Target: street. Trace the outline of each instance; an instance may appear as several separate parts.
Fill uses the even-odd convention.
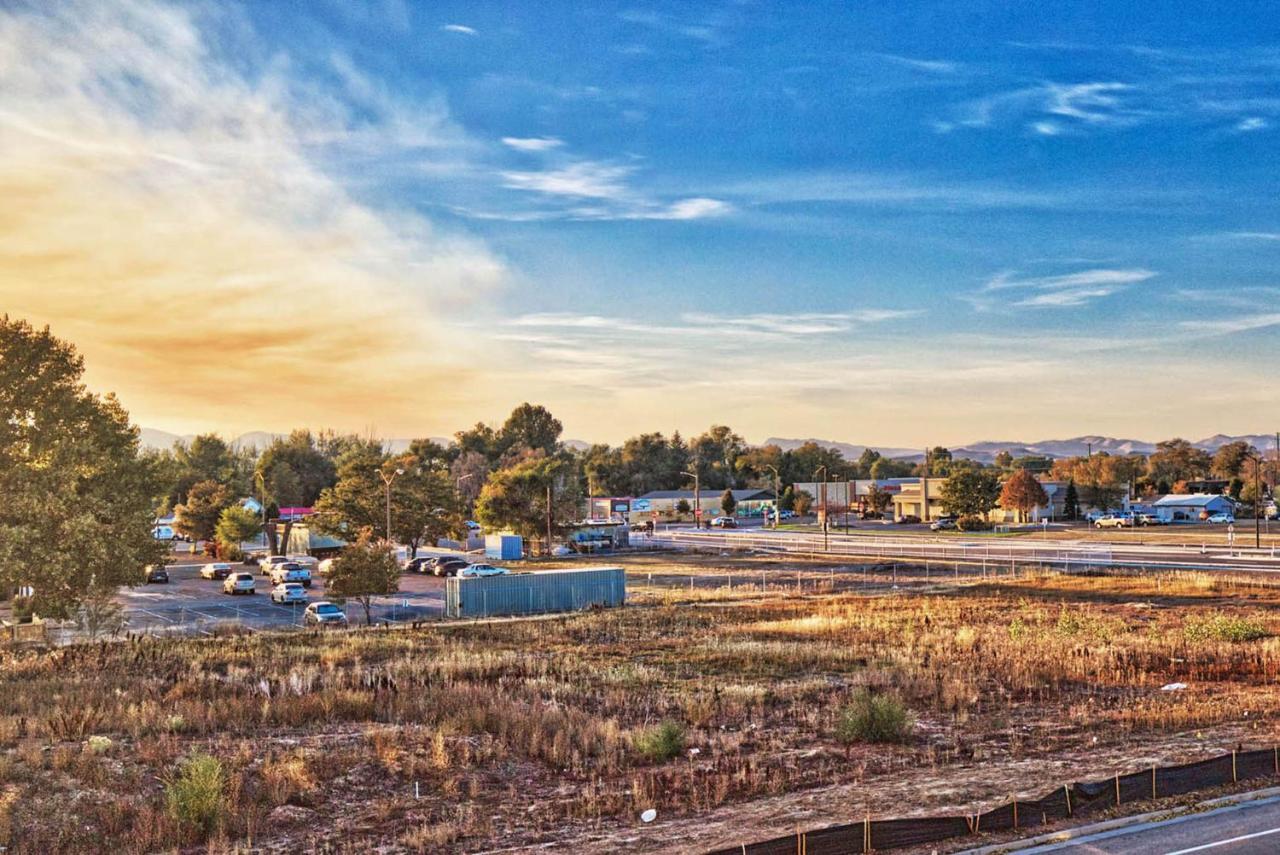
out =
[[[1280,851],[1280,797],[1271,797],[1199,813],[1183,815],[1172,819],[1115,829],[1066,841],[1017,850],[1024,855],[1036,853],[1069,853],[1075,855],[1186,855],[1199,852],[1227,855],[1266,855]]]

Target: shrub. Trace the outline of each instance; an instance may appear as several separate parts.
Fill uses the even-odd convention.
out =
[[[669,760],[682,753],[686,742],[684,725],[674,721],[666,721],[655,727],[647,728],[636,734],[633,741],[635,749],[644,757],[653,762]]]
[[[965,515],[960,517],[956,521],[956,527],[961,531],[971,532],[972,531],[984,531],[991,530],[992,524],[988,521],[977,515]]]
[[[113,741],[109,737],[100,735],[93,735],[88,738],[87,742],[87,746],[90,751],[95,754],[102,754],[108,752],[113,746]]]
[[[1185,639],[1192,642],[1217,641],[1240,643],[1260,639],[1268,635],[1264,626],[1259,622],[1239,617],[1234,617],[1219,613],[1201,618],[1194,618],[1188,621],[1184,628]]]
[[[171,817],[186,828],[196,830],[207,836],[222,815],[224,807],[225,774],[220,760],[206,754],[195,753],[180,762],[177,776],[165,780],[165,799],[168,812]]]
[[[839,713],[836,728],[837,740],[847,744],[856,742],[899,743],[907,741],[914,726],[913,718],[901,700],[893,695],[879,694],[866,689],[858,691]]]

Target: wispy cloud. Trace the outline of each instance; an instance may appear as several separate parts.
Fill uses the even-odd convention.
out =
[[[1018,278],[1016,272],[1008,271],[998,274],[987,281],[978,293],[966,296],[970,303],[980,309],[990,309],[1002,306],[1037,308],[1055,308],[1078,307],[1097,299],[1110,296],[1133,284],[1147,280],[1157,275],[1152,271],[1140,268],[1119,269],[1097,268],[1063,275]]]
[[[515,150],[527,152],[544,152],[563,146],[563,141],[555,137],[509,137],[502,137],[503,144]]]
[[[421,417],[416,395],[437,387],[447,404],[459,399],[455,372],[473,373],[428,335],[431,317],[495,291],[508,277],[504,264],[478,240],[442,229],[418,216],[357,201],[325,154],[335,145],[356,146],[369,155],[397,153],[407,138],[436,144],[461,135],[441,103],[394,102],[356,74],[340,75],[336,88],[290,77],[287,60],[253,68],[220,59],[263,54],[248,27],[227,29],[212,40],[187,8],[137,0],[83,1],[0,10],[0,194],[10,212],[0,233],[0,304],[75,341],[87,357],[94,386],[117,390],[136,416],[210,427],[225,423],[225,408],[205,394],[211,388],[233,390],[241,409],[255,413],[265,428],[334,423],[333,400],[343,400],[349,427],[358,428],[369,411],[404,428]],[[219,334],[193,345],[191,319]],[[415,393],[407,394],[400,378],[414,377]]]
[[[474,36],[478,35],[478,31],[470,26],[454,23],[450,23],[440,27],[440,31],[470,36]]]
[[[620,166],[588,161],[580,161],[561,168],[539,171],[505,171],[501,173],[507,187],[553,195],[597,199],[620,199],[625,197],[629,192],[624,180],[635,171],[632,167]]]
[[[1180,327],[1188,331],[1213,335],[1221,335],[1234,334],[1272,327],[1280,326],[1280,313],[1256,313],[1230,318],[1214,320],[1190,320],[1181,322]]]
[[[886,53],[872,52],[869,56],[897,65],[916,70],[934,74],[949,75],[954,74],[962,70],[962,64],[953,61],[930,59],[923,59]]]
[[[1239,132],[1251,132],[1264,130],[1270,127],[1270,123],[1266,119],[1259,117],[1254,116],[1241,119],[1233,128]]]
[[[583,220],[660,220],[685,221],[719,217],[730,213],[735,209],[728,202],[710,197],[693,197],[671,200],[658,199],[636,188],[630,180],[636,172],[636,167],[589,160],[577,160],[565,165],[536,171],[504,171],[499,174],[505,187],[540,194],[551,199],[567,199],[570,204],[551,210],[540,211],[534,218],[539,219],[561,218]],[[499,212],[490,212],[479,216],[507,218]],[[527,212],[517,211],[510,216],[529,217]]]
[[[919,315],[919,310],[881,308],[867,308],[855,310],[823,313],[758,313],[746,315],[729,315],[695,312],[681,313],[678,322],[649,322],[628,318],[566,313],[535,313],[518,316],[505,322],[507,326],[518,328],[574,330],[584,333],[616,334],[621,332],[675,338],[694,336],[721,336],[728,330],[746,331],[767,340],[795,339],[806,336],[839,334],[864,324],[877,324]]]

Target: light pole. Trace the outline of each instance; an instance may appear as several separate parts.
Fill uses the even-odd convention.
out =
[[[778,468],[769,464],[764,467],[770,470],[774,473],[775,499],[773,513],[773,528],[777,530],[780,518],[780,500],[781,496],[780,487],[780,476]]]
[[[1263,462],[1261,455],[1257,455],[1250,453],[1246,453],[1246,457],[1254,462],[1255,466],[1255,493],[1253,505],[1255,524],[1255,548],[1260,548],[1260,512],[1262,500],[1260,485],[1261,481],[1261,470]]]
[[[386,543],[391,544],[391,486],[397,476],[404,474],[404,469],[398,468],[389,476],[380,469],[378,471],[384,483],[386,495]]]
[[[682,471],[681,474],[694,478],[694,504],[695,530],[700,528],[701,513],[700,500],[700,479],[698,473],[694,472]]]
[[[827,483],[828,471],[826,465],[820,465],[814,472],[813,476],[816,484],[818,471],[823,473],[823,480],[821,490],[821,497],[822,529],[824,537],[824,552],[827,551],[828,543],[827,504]]]

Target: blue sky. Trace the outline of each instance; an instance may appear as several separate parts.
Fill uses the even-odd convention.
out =
[[[561,414],[571,435],[615,441],[637,432],[730,423],[750,437],[810,435],[895,445],[1107,433],[1151,437],[1265,430],[1278,409],[1265,385],[1273,362],[1280,232],[1273,153],[1280,128],[1280,48],[1274,11],[1263,4],[1106,4],[682,4],[274,3],[182,5],[116,0],[0,12],[0,42],[33,70],[0,69],[0,149],[14,166],[0,181],[50,215],[10,238],[84,265],[52,272],[0,247],[0,294],[10,311],[51,323],[84,346],[95,382],[117,389],[140,421],[160,428],[283,429],[298,421],[398,434],[449,432],[534,397]],[[266,317],[291,319],[270,346],[173,361],[174,344],[197,332],[169,327],[173,313],[212,312],[229,339],[272,337]],[[81,306],[106,293],[120,298],[109,320],[160,329],[155,351]],[[263,363],[303,394],[285,406],[245,381]],[[233,412],[209,406],[178,377],[232,388]],[[50,236],[68,212],[90,226]],[[150,212],[133,231],[121,210]]]

